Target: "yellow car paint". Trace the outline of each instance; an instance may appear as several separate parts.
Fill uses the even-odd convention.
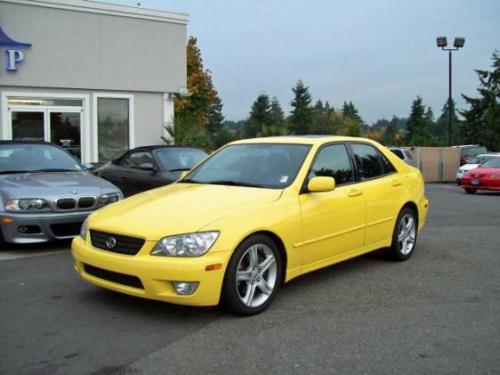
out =
[[[260,143],[307,144],[311,147],[293,183],[285,189],[271,189],[220,185],[177,183],[142,193],[98,210],[89,217],[88,229],[145,239],[145,243],[137,255],[131,256],[110,252],[93,247],[89,238],[76,237],[71,245],[76,270],[84,280],[99,286],[135,296],[180,304],[206,306],[219,304],[225,271],[234,250],[247,237],[258,232],[265,232],[274,239],[283,254],[285,283],[305,273],[390,245],[397,216],[403,206],[409,203],[418,208],[419,231],[424,226],[429,202],[424,193],[424,184],[420,171],[406,164],[386,148],[368,138],[333,137],[273,137],[238,141],[230,144]],[[374,146],[389,159],[397,171],[383,177],[335,187],[333,191],[304,193],[302,188],[313,160],[320,146],[336,142],[363,142]],[[166,257],[149,255],[159,239],[170,235],[215,230],[221,233],[209,252],[200,257]],[[144,290],[95,277],[85,272],[83,264],[137,277],[143,282]],[[172,281],[195,281],[200,283],[195,293],[189,296],[177,295],[172,286]],[[222,264],[220,268],[210,271],[205,269],[214,264]]]

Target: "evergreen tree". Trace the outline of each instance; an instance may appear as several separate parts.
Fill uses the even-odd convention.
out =
[[[499,101],[500,97],[500,56],[496,51],[492,56],[492,70],[476,70],[480,82],[478,90],[480,97],[474,98],[465,95],[461,95],[466,101],[470,108],[460,112],[464,119],[460,129],[465,142],[470,143],[476,143],[484,145],[491,150],[500,150],[500,105]]]
[[[222,129],[222,124],[224,120],[224,117],[222,113],[223,104],[219,96],[217,94],[210,105],[208,115],[208,122],[207,127],[210,134],[214,135]]]
[[[361,128],[365,125],[363,120],[359,114],[359,113],[357,109],[351,101],[348,103],[344,102],[342,109],[342,113],[345,118],[350,118],[354,120],[358,123]]]
[[[428,116],[426,119],[426,111],[425,107],[422,102],[422,98],[419,96],[413,101],[409,118],[406,139],[406,143],[410,145],[425,146],[429,145],[430,141],[430,137],[428,123]]]
[[[290,119],[290,129],[293,134],[308,134],[312,121],[314,111],[310,106],[312,99],[307,86],[306,87],[300,79],[292,90],[294,94],[294,98],[291,103],[292,109]]]
[[[246,131],[246,137],[256,137],[262,130],[265,125],[272,125],[271,107],[271,103],[268,94],[260,94],[252,105]]]
[[[270,115],[270,119],[272,124],[279,127],[283,127],[284,125],[284,118],[285,120],[284,112],[277,98],[273,97],[271,101]]]
[[[448,146],[448,131],[449,105],[448,100],[442,108],[441,115],[439,116],[432,129],[432,134],[435,146]],[[460,138],[458,133],[458,129],[459,121],[456,112],[455,103],[452,99],[451,103],[452,111],[452,138],[451,136],[452,145],[460,143]]]

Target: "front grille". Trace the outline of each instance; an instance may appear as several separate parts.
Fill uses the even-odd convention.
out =
[[[116,283],[140,289],[144,289],[143,285],[141,281],[138,277],[111,271],[103,269],[86,264],[84,265],[85,272],[95,277]]]
[[[73,198],[61,198],[56,201],[57,207],[60,209],[66,210],[73,209],[76,207],[76,200]]]
[[[97,248],[113,252],[129,255],[136,255],[145,243],[144,239],[120,235],[111,234],[94,230],[90,230],[90,234],[92,245]],[[108,246],[107,243],[110,239],[114,238],[115,242],[114,246]]]
[[[79,234],[83,223],[84,222],[80,221],[78,222],[70,223],[52,224],[50,227],[51,230],[56,237],[64,237],[75,236]]]
[[[89,208],[95,205],[96,199],[93,197],[80,197],[78,201],[78,208]]]

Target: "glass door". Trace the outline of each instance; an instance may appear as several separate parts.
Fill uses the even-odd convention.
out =
[[[46,114],[44,110],[24,108],[20,109],[11,110],[12,138],[14,140],[25,140],[42,141],[46,140],[45,136],[46,132]]]
[[[81,111],[79,111],[68,109],[52,109],[48,111],[48,126],[50,134],[49,141],[66,149],[72,154],[80,160],[81,160]]]

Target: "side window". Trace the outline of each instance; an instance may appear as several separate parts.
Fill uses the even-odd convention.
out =
[[[309,179],[319,176],[326,176],[333,177],[338,185],[354,181],[354,177],[352,168],[346,148],[343,144],[325,146],[318,154],[309,174]]]
[[[134,152],[125,157],[120,163],[121,166],[128,168],[137,168],[141,169],[148,168],[152,168],[154,165],[152,154],[149,152],[141,151],[137,151],[139,152]]]
[[[388,174],[396,172],[396,170],[392,164],[387,158],[386,156],[379,152],[379,154],[383,167],[385,174]]]
[[[385,173],[380,153],[371,145],[355,143],[351,145],[359,175],[360,179],[369,179],[378,177],[384,175]]]
[[[401,159],[404,160],[404,156],[401,150],[395,149],[391,149],[391,151]]]

